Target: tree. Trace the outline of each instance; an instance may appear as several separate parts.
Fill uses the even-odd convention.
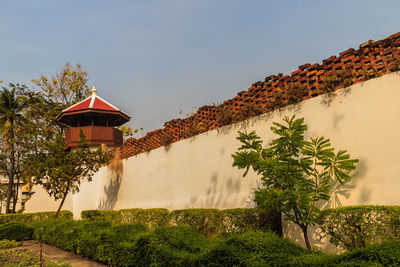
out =
[[[242,144],[238,152],[232,155],[234,161],[232,165],[245,170],[245,177],[251,167],[261,178],[262,186],[255,191],[255,201],[261,208],[272,209],[282,212],[286,219],[292,221],[302,229],[306,246],[309,250],[311,246],[308,236],[308,226],[317,224],[320,211],[319,204],[330,199],[332,181],[336,181],[343,185],[351,179],[350,172],[356,168],[357,159],[351,159],[346,150],[341,150],[336,153],[330,144],[330,140],[323,137],[311,138],[307,142],[303,136],[307,128],[303,119],[299,119],[284,117],[284,124],[274,122],[270,130],[279,137],[271,142],[268,148],[263,148],[261,140],[254,131],[248,134],[240,132],[237,138]]]
[[[15,208],[18,195],[18,186],[20,178],[18,174],[19,170],[15,165],[20,166],[18,160],[20,156],[17,143],[21,141],[18,137],[19,131],[16,129],[23,127],[25,120],[23,113],[26,107],[26,103],[22,97],[16,93],[16,89],[20,88],[24,86],[10,84],[11,90],[4,87],[0,93],[0,124],[2,159],[1,169],[3,173],[5,173],[8,178],[8,182],[6,202],[6,213],[15,212]],[[14,181],[17,176],[18,182],[17,180],[16,191],[14,187]],[[10,210],[10,203],[13,198],[13,208]]]
[[[57,217],[68,194],[80,191],[79,190],[80,181],[87,178],[90,182],[92,176],[105,161],[109,157],[101,151],[91,151],[87,146],[86,141],[81,140],[81,145],[76,150],[64,151],[64,135],[69,126],[58,122],[56,118],[65,108],[82,100],[89,96],[90,91],[87,85],[87,74],[78,63],[74,68],[67,62],[60,71],[49,77],[42,75],[37,79],[31,80],[37,87],[35,91],[29,90],[25,90],[23,94],[30,104],[29,115],[32,134],[35,141],[32,147],[33,154],[30,159],[28,168],[32,176],[34,176],[33,183],[42,185],[47,192],[56,200],[61,199],[61,203],[56,214]]]
[[[46,131],[45,135],[58,133],[63,135],[68,128],[65,124],[57,122],[56,118],[65,108],[85,99],[90,93],[89,88],[87,85],[87,72],[83,70],[80,64],[76,64],[74,68],[67,62],[60,71],[49,77],[42,75],[37,79],[33,79],[32,81],[37,87],[35,91],[27,90],[24,92],[24,96],[29,100],[32,107],[33,116],[30,117],[37,120],[35,124],[42,137],[43,131]],[[45,136],[44,140],[48,140],[48,136]],[[41,114],[41,116],[36,116],[34,115]]]
[[[79,187],[82,181],[86,180],[91,181],[94,174],[100,167],[110,159],[107,153],[103,151],[100,146],[95,152],[89,148],[82,130],[80,132],[80,139],[78,143],[78,148],[68,151],[64,151],[64,140],[63,136],[59,135],[51,142],[47,144],[46,152],[34,158],[34,160],[31,164],[30,172],[34,178],[34,183],[42,185],[49,195],[53,197],[56,201],[62,199],[55,216],[56,219],[69,193],[74,193],[79,192]]]

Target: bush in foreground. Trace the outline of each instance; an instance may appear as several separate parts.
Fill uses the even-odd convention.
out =
[[[31,223],[41,221],[52,219],[55,217],[55,212],[39,212],[35,213],[22,213],[8,214],[4,214],[0,215],[0,225],[3,224],[13,222],[27,223]],[[71,211],[62,210],[64,211],[61,211],[58,218],[61,219],[72,219],[73,215]]]
[[[28,240],[32,239],[34,230],[35,229],[31,227],[21,223],[8,223],[6,224],[0,225],[0,240],[5,239],[19,241]]]
[[[333,255],[306,250],[285,239],[283,239],[272,233],[257,231],[253,231],[242,233],[233,233],[217,237],[206,237],[188,226],[162,227],[151,231],[146,226],[138,224],[130,224],[113,226],[108,222],[60,220],[35,223],[35,237],[46,243],[112,266],[400,266],[400,241],[393,241],[385,243],[369,245],[365,248],[354,250],[338,255]]]

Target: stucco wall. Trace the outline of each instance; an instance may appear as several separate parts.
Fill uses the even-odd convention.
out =
[[[32,189],[34,193],[31,197],[25,204],[25,208],[24,213],[40,212],[49,211],[56,211],[58,208],[61,201],[62,200],[55,201],[54,198],[50,198],[47,192],[39,185],[35,185]],[[72,211],[73,209],[73,195],[68,195],[63,205],[62,210],[67,210]]]
[[[353,157],[361,159],[351,184],[346,188],[346,196],[340,195],[334,196],[332,206],[362,204],[375,204],[400,205],[400,183],[398,179],[400,172],[400,161],[397,156],[400,149],[400,74],[392,73],[336,92],[336,97],[319,96],[283,110],[264,115],[239,123],[201,134],[197,136],[123,160],[123,169],[119,172],[113,172],[104,168],[94,175],[92,182],[82,184],[80,193],[74,195],[73,200],[74,217],[79,217],[82,210],[91,209],[156,208],[178,209],[185,208],[217,208],[221,209],[252,206],[252,192],[257,186],[258,177],[251,171],[246,178],[242,178],[243,171],[233,168],[231,154],[236,151],[240,144],[236,139],[237,131],[256,131],[267,144],[274,138],[270,131],[271,124],[286,115],[291,116],[304,117],[309,127],[308,136],[321,136],[330,137],[332,145],[338,149],[347,149]],[[287,231],[293,240],[299,236],[294,232]]]

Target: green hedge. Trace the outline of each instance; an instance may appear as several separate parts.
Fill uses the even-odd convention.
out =
[[[330,240],[336,246],[346,249],[362,248],[371,243],[384,241],[399,237],[400,233],[400,207],[394,206],[375,206],[370,205],[366,206],[350,206],[326,210],[322,212],[321,216],[320,227],[322,231]]]
[[[272,233],[256,231],[230,235],[224,241],[219,243],[204,256],[200,265],[217,266],[289,266],[292,258],[305,254],[311,253],[297,245]]]
[[[308,251],[272,233],[257,231],[253,231],[242,233],[232,233],[226,236],[218,237],[205,237],[190,227],[184,226],[161,227],[151,231],[145,225],[129,224],[112,226],[109,222],[91,221],[53,220],[34,223],[35,237],[43,242],[112,266],[400,266],[400,241],[396,240],[379,244],[374,244],[361,249],[356,249],[340,255],[332,255],[319,252]]]
[[[339,255],[325,254],[320,252],[300,255],[291,259],[289,266],[346,266],[350,267],[357,266],[361,267],[368,266],[400,266],[400,240],[393,240],[377,244],[372,244],[360,249],[356,249]]]
[[[5,223],[7,224],[0,225],[0,240],[6,239],[8,240],[12,240],[19,241],[28,240],[32,239],[33,235],[34,228],[33,228],[21,223]]]
[[[224,238],[207,238],[188,226],[177,226],[161,227],[151,231],[145,225],[136,224],[112,225],[108,222],[92,221],[52,220],[50,221],[38,222],[34,224],[35,230],[35,238],[43,242],[108,265],[117,266],[229,266],[235,263],[245,266],[251,266],[258,262],[269,265],[274,265],[283,260],[287,264],[290,257],[304,253],[308,253],[302,248],[271,233],[259,232],[233,233]]]
[[[104,210],[106,211],[92,210],[82,211],[81,215],[82,219],[90,221],[107,221],[116,225],[120,224],[135,223],[143,224],[152,229],[156,229],[165,226],[189,226],[196,230],[197,232],[206,236],[212,236],[230,233],[236,233],[245,232],[251,230],[271,230],[271,222],[269,213],[259,209],[254,209],[238,208],[236,209],[221,210],[215,209],[186,209],[170,211],[166,209],[127,209],[116,211]]]
[[[30,223],[40,221],[42,221],[54,218],[55,214],[55,212],[38,212],[36,213],[24,213],[6,214],[0,215],[0,225],[3,224],[13,222]],[[63,219],[71,219],[74,217],[73,216],[72,212],[63,210],[65,211],[60,211],[58,218]]]

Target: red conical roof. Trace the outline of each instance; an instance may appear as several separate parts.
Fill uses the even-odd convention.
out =
[[[94,113],[111,114],[115,117],[119,117],[118,122],[121,125],[129,120],[131,117],[121,110],[109,103],[105,100],[97,96],[97,90],[94,85],[93,87],[91,96],[63,110],[61,114],[57,118],[58,121],[65,123],[70,124],[67,118],[76,114],[89,113]]]

